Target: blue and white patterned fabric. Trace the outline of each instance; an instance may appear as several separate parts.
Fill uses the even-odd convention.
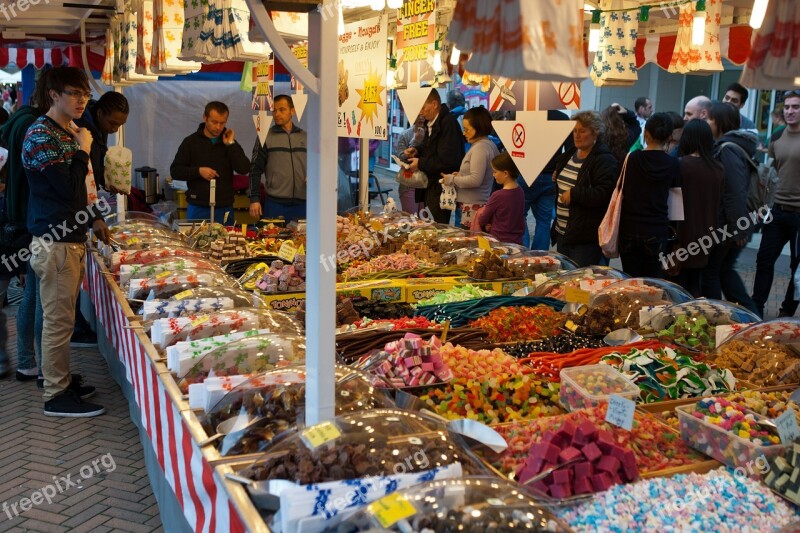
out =
[[[638,80],[638,76],[635,53],[638,34],[639,16],[638,11],[616,11],[606,12],[605,9],[618,10],[625,7],[623,0],[603,0],[600,4],[600,9],[604,10],[600,18],[601,34],[599,46],[590,69],[590,77],[596,86],[613,85],[631,85]]]

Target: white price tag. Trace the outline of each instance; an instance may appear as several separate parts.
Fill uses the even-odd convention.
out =
[[[788,407],[783,414],[776,418],[775,421],[780,439],[782,444],[790,444],[791,443],[800,436],[800,428],[798,425],[794,410],[790,407]]]
[[[605,421],[629,431],[631,430],[636,406],[635,402],[621,396],[615,394],[610,396],[608,403],[607,411]]]

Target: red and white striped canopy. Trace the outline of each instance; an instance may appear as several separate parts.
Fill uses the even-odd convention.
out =
[[[65,65],[69,63],[69,58],[66,48],[0,48],[0,68],[4,68],[14,64],[17,68],[21,69],[30,64],[34,65],[36,69],[40,69],[46,65],[59,66]]]

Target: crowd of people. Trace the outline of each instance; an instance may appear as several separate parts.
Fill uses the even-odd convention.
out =
[[[782,110],[773,115],[778,128],[761,144],[753,121],[741,114],[749,91],[736,82],[727,87],[723,101],[713,101],[704,95],[689,99],[682,114],[675,112],[655,112],[652,100],[643,96],[635,101],[632,112],[616,102],[601,111],[580,111],[573,115],[573,132],[530,186],[520,175],[513,162],[493,138],[491,113],[481,107],[468,108],[461,117],[461,127],[436,90],[432,90],[416,122],[402,134],[396,148],[397,155],[428,177],[428,187],[414,190],[413,200],[407,187],[400,190],[403,210],[430,209],[436,221],[458,225],[468,229],[488,231],[500,240],[546,250],[552,247],[581,266],[609,264],[600,247],[598,231],[616,186],[622,191],[618,247],[623,270],[631,276],[667,278],[680,284],[696,297],[723,298],[739,304],[762,316],[771,287],[775,262],[788,241],[791,245],[791,266],[793,274],[800,262],[800,145],[800,91],[786,91]],[[754,212],[747,202],[759,150],[767,153],[779,176],[773,205],[765,205]],[[737,259],[755,231],[762,231],[754,290],[749,293],[736,269]],[[457,201],[454,215],[440,207],[442,185],[456,187]],[[782,316],[792,316],[797,308],[792,281],[781,308]],[[527,213],[533,211],[536,226],[532,240],[528,234]],[[449,93],[447,101],[462,108],[464,99]],[[549,111],[550,120],[569,119],[563,112]],[[683,215],[670,217],[670,206],[675,210]]]

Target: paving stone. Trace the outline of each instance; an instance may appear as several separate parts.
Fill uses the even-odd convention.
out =
[[[108,521],[109,517],[99,513],[98,515],[91,517],[84,521],[72,527],[71,531],[73,533],[97,533],[101,531],[107,532],[112,529],[101,525]]]
[[[71,527],[76,527],[89,521],[98,516],[102,516],[105,518],[104,522],[110,517],[106,514],[105,514],[109,507],[101,503],[96,503],[85,508],[80,512],[74,515],[64,522],[64,525]]]
[[[113,528],[117,528],[125,532],[134,533],[151,533],[152,527],[142,524],[131,522],[118,518],[112,518],[103,524]]]

